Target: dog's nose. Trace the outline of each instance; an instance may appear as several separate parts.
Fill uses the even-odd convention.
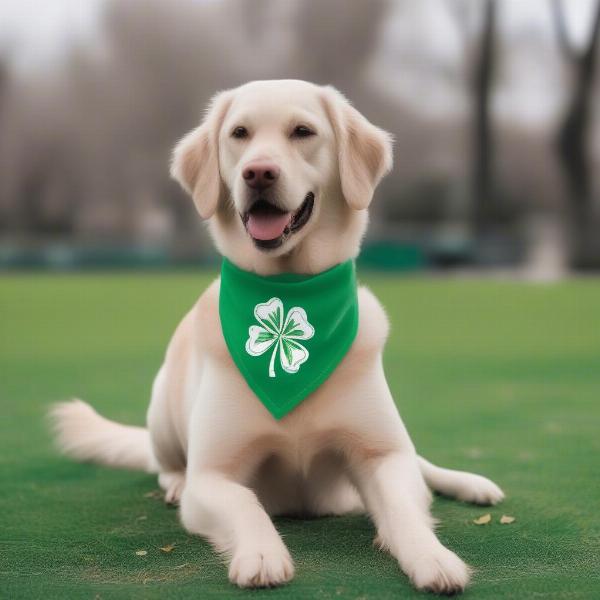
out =
[[[263,190],[269,187],[279,178],[280,170],[278,166],[271,162],[263,161],[256,161],[246,165],[242,174],[243,178],[248,186],[254,189]]]

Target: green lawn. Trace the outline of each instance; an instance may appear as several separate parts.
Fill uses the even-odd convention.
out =
[[[0,598],[258,598],[339,599],[418,597],[391,557],[372,548],[373,526],[363,517],[313,520],[277,519],[298,568],[295,580],[285,588],[252,592],[239,591],[226,582],[226,568],[203,540],[187,535],[178,524],[176,511],[145,495],[158,487],[152,476],[71,463],[54,452],[42,417],[49,403],[75,395],[85,398],[109,418],[142,424],[152,381],[174,325],[210,280],[206,274],[122,274],[111,275],[13,275],[0,277]],[[433,507],[442,541],[477,569],[465,598],[600,598],[600,281],[575,281],[549,287],[514,283],[392,278],[365,276],[388,310],[393,327],[385,358],[389,380],[402,414],[421,453],[439,464],[481,472],[497,481],[509,495],[505,503],[491,510],[492,525],[476,526],[471,521],[488,510],[437,498]],[[517,517],[512,526],[497,523],[502,513]],[[167,544],[176,544],[169,554],[158,549]]]

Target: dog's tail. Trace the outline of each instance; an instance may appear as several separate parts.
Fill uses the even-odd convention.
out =
[[[58,446],[64,454],[80,462],[89,462],[113,467],[144,471],[153,473],[157,471],[156,464],[153,454],[148,430],[142,427],[128,426],[111,421],[101,416],[88,404],[79,399],[54,405],[49,414]]]

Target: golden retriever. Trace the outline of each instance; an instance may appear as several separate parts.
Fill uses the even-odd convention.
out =
[[[469,567],[437,539],[430,514],[431,490],[469,502],[494,505],[504,493],[491,481],[478,475],[436,467],[418,456],[397,410],[384,375],[381,359],[389,326],[383,309],[369,289],[359,288],[359,329],[353,345],[328,380],[283,419],[275,420],[249,388],[227,350],[219,322],[219,283],[216,279],[178,326],[154,383],[146,429],[121,425],[104,419],[88,405],[78,400],[58,405],[53,412],[58,440],[64,452],[79,460],[156,472],[167,501],[180,504],[181,522],[188,531],[205,537],[229,559],[229,580],[241,587],[273,586],[289,581],[295,572],[292,558],[271,520],[271,515],[297,513],[319,515],[337,515],[366,510],[377,527],[377,542],[395,557],[416,588],[449,594],[464,589],[469,579]],[[256,81],[215,95],[200,126],[184,137],[173,152],[172,175],[190,193],[220,252],[238,267],[264,275],[286,272],[314,274],[357,256],[368,221],[367,211],[377,184],[392,166],[391,136],[370,123],[335,89],[295,80]]]

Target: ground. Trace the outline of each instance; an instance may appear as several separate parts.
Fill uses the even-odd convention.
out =
[[[42,417],[51,402],[77,395],[89,401],[105,415],[129,423],[143,423],[151,382],[175,324],[210,280],[206,273],[83,275],[13,275],[0,277],[0,598],[104,598],[223,598],[372,599],[426,597],[412,590],[392,558],[372,547],[373,527],[366,517],[308,520],[277,519],[277,524],[296,562],[297,578],[284,588],[255,592],[239,591],[227,582],[225,566],[204,541],[186,534],[178,524],[176,510],[167,508],[151,493],[158,487],[153,476],[71,463],[54,452]],[[600,479],[600,281],[572,281],[555,285],[373,276],[364,277],[386,307],[393,326],[385,357],[386,371],[399,408],[422,455],[441,465],[484,473],[504,487],[508,500],[489,510],[437,498],[433,506],[441,540],[475,568],[475,577],[464,598],[600,598],[600,520],[598,516]],[[477,526],[472,520],[491,512],[492,524]],[[517,518],[510,526],[498,523],[503,513]],[[171,553],[159,550],[173,543]]]

